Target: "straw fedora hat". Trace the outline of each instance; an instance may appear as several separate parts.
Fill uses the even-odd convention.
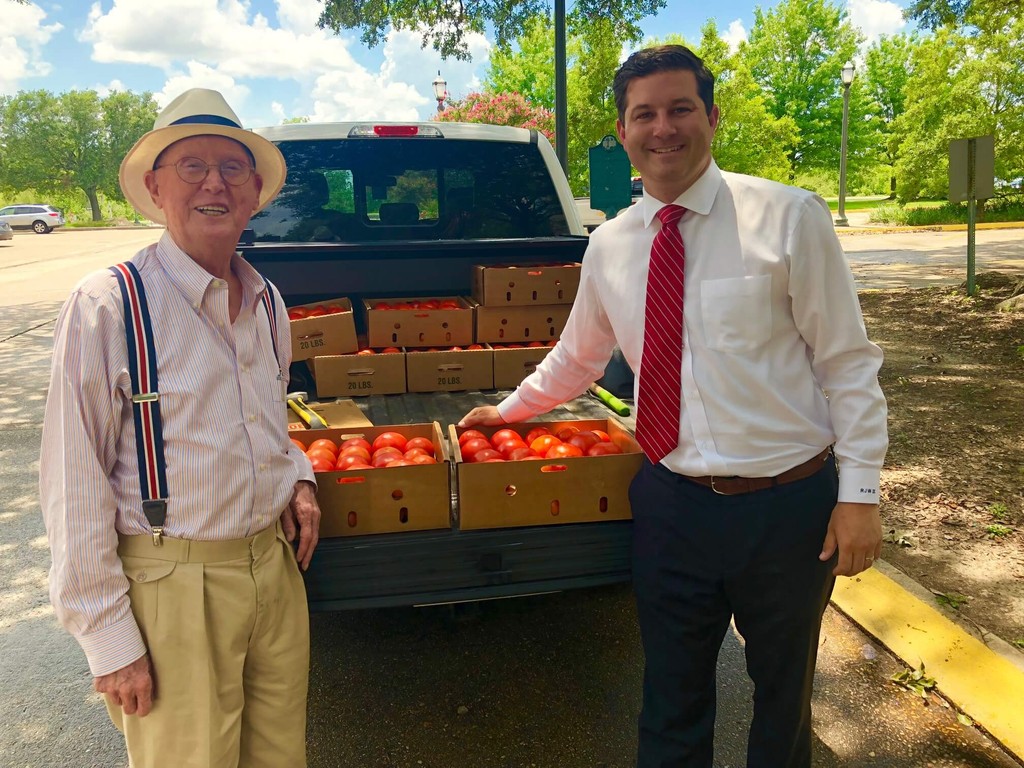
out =
[[[257,134],[243,129],[237,116],[219,92],[207,89],[195,88],[183,93],[167,105],[155,120],[153,130],[143,135],[127,154],[121,163],[119,175],[120,185],[127,201],[149,220],[162,224],[166,223],[163,212],[154,203],[144,183],[144,173],[152,169],[160,153],[175,142],[192,136],[215,135],[230,138],[244,145],[253,154],[256,172],[262,177],[263,183],[257,211],[262,209],[274,199],[283,185],[287,171],[284,157],[275,145]]]

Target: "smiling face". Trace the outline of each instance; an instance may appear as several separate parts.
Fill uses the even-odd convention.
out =
[[[227,256],[233,254],[240,235],[258,206],[262,180],[255,171],[244,184],[237,186],[228,185],[220,175],[219,168],[211,167],[205,179],[196,185],[182,181],[173,165],[183,158],[189,157],[201,159],[211,166],[217,166],[230,160],[249,165],[253,162],[245,148],[236,141],[221,136],[203,135],[180,140],[166,149],[159,158],[159,168],[146,173],[145,182],[154,202],[164,213],[168,230],[177,244],[192,257]]]
[[[666,70],[631,80],[626,91],[626,101],[622,119],[617,121],[618,135],[633,165],[640,172],[645,190],[663,202],[672,202],[695,182],[711,162],[711,144],[718,122],[719,112],[716,104],[708,113],[698,93],[696,76],[690,70]]]

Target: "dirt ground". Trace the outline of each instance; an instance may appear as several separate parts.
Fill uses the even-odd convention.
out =
[[[1024,312],[997,312],[997,303],[1022,290],[1024,275],[990,272],[977,275],[978,295],[969,299],[963,286],[866,291],[859,294],[869,336],[884,349],[886,358],[879,378],[888,401],[890,445],[882,480],[882,517],[885,534],[883,558],[932,592],[938,604],[957,612],[966,622],[994,633],[1024,651]]]

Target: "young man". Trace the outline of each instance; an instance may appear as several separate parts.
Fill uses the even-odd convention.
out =
[[[647,459],[632,485],[634,588],[646,660],[638,755],[639,768],[712,766],[716,657],[731,618],[743,636],[755,696],[747,763],[750,768],[810,767],[810,701],[821,618],[837,575],[856,575],[880,556],[879,476],[887,444],[885,403],[876,378],[883,355],[866,337],[853,280],[823,201],[807,191],[719,170],[709,151],[719,119],[711,74],[692,52],[679,45],[637,51],[622,65],[614,80],[619,137],[643,180],[644,200],[594,231],[585,257],[579,293],[561,340],[533,374],[501,404],[471,410],[460,425],[525,421],[581,393],[602,371],[616,342],[637,376],[637,435]]]
[[[284,302],[234,250],[249,217],[275,198],[286,177],[284,158],[273,144],[244,129],[219,92],[193,88],[171,102],[123,160],[119,178],[127,199],[150,220],[167,225],[161,241],[137,253],[128,266],[89,275],[75,288],[58,318],[42,441],[40,496],[52,555],[51,598],[59,619],[81,644],[114,723],[123,732],[132,767],[187,766],[207,768],[304,766],[309,633],[304,587],[290,542],[299,534],[297,561],[307,568],[317,543],[319,518],[310,463],[288,440],[284,398],[291,353]],[[158,397],[147,400],[134,390],[131,371],[138,361],[146,377],[144,314],[150,317]],[[122,292],[134,298],[136,310],[127,313]],[[160,413],[151,421],[143,405]]]

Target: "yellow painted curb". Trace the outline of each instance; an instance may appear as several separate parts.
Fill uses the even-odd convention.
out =
[[[1024,758],[1024,673],[930,606],[876,569],[869,569],[855,578],[838,578],[832,597],[836,607],[914,669],[924,662],[926,673],[937,681],[938,689],[1018,758]]]

